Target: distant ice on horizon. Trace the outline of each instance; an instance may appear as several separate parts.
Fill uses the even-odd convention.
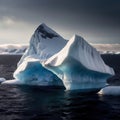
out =
[[[10,54],[15,55],[13,54],[17,55],[15,54],[19,55],[17,54],[23,54],[28,47],[28,44],[1,44],[0,47],[0,54],[4,55],[5,54]],[[92,43],[90,44],[98,50],[96,51],[98,51],[102,54],[120,54],[120,44],[92,44]]]
[[[14,55],[19,54],[23,54],[26,50],[28,46],[27,44],[1,44],[0,47],[0,54],[4,55],[5,54],[16,54]]]

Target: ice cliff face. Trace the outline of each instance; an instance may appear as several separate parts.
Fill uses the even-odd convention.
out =
[[[96,50],[95,48],[94,48],[85,41],[82,37],[76,35],[72,37],[67,44],[61,51],[54,55],[45,62],[45,67],[50,70],[55,74],[63,81],[64,85],[68,90],[75,89],[83,89],[100,88],[106,85],[106,80],[109,76],[114,75],[114,73],[113,69],[107,66],[103,61],[100,55]]]

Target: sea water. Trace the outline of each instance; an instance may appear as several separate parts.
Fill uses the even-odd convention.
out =
[[[104,96],[96,94],[96,92],[84,92],[84,93],[78,90],[76,91],[65,91],[64,88],[52,87],[46,87],[26,86],[4,85],[0,85],[0,120],[120,120],[120,96]],[[16,65],[10,64],[14,61],[12,60],[7,66],[6,62],[4,65],[1,61],[0,69],[1,77],[3,77],[7,76],[7,79],[12,79],[12,75],[11,75],[15,69]],[[115,56],[104,56],[104,60],[114,67],[116,68],[116,64],[113,64],[115,59],[114,60]],[[116,71],[120,70],[118,67],[120,65],[117,65],[117,67]],[[116,58],[118,60],[120,56]],[[4,61],[5,63],[5,57],[4,59],[3,63]],[[9,55],[9,59],[10,61],[10,57]],[[116,73],[119,74],[119,72]]]

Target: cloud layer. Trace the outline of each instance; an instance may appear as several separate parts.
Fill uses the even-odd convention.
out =
[[[63,36],[68,39],[75,33],[80,35],[90,42],[95,43],[120,43],[120,11],[120,1],[118,0],[115,1],[111,0],[76,0],[72,1],[68,0],[0,0],[0,32],[1,30],[0,39],[0,43],[27,43],[29,39],[29,38],[36,27],[43,22],[47,24],[54,29]]]

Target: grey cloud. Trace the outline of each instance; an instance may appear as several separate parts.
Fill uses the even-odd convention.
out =
[[[102,35],[103,40],[99,40],[102,42],[105,40],[106,43],[110,41],[113,41],[110,43],[119,42],[120,44],[119,40],[120,36],[119,34],[120,30],[120,1],[118,0],[112,1],[114,0],[1,0],[0,3],[0,19],[4,16],[14,17],[15,21],[19,20],[27,22],[29,22],[36,25],[42,22],[43,22],[57,26],[58,30],[60,27],[67,31],[68,30],[70,30],[73,34],[75,31],[79,31],[84,34],[90,33],[92,37],[95,35],[96,43],[97,41],[97,36],[101,36]],[[105,34],[103,33],[106,32]]]

